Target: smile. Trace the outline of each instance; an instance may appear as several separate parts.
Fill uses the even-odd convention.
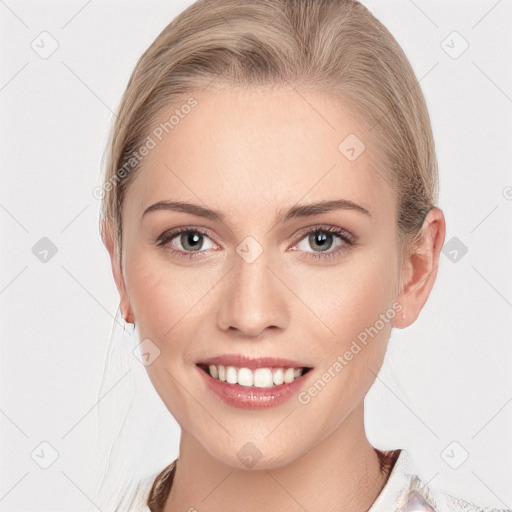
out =
[[[232,364],[225,364],[214,363],[210,360],[206,363],[196,363],[196,368],[208,394],[223,403],[235,408],[246,409],[260,409],[278,406],[299,393],[310,373],[311,367],[299,366],[285,366],[285,361],[272,359],[253,361],[244,360],[240,364],[246,363],[248,366],[236,366]],[[232,357],[229,362],[235,362]],[[287,360],[286,365],[292,362]],[[277,363],[284,366],[276,366]]]

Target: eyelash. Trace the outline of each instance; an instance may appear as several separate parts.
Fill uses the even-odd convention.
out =
[[[337,235],[343,243],[341,247],[332,252],[318,252],[306,253],[308,258],[315,260],[329,260],[340,255],[351,247],[356,246],[356,241],[352,234],[346,230],[332,226],[326,225],[320,225],[302,231],[295,239],[293,246],[297,245],[301,241],[308,235],[322,233],[328,233]],[[174,238],[183,233],[192,233],[197,234],[211,238],[206,230],[189,226],[177,228],[164,232],[156,241],[156,246],[162,247],[178,257],[191,260],[200,257],[205,251],[186,252],[174,249],[167,246]]]

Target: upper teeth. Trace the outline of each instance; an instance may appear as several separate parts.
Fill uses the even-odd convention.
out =
[[[244,367],[238,368],[233,366],[213,365],[208,365],[209,372],[212,377],[233,384],[238,384],[244,386],[251,386],[263,388],[292,382],[296,378],[302,375],[303,368],[258,368],[254,370]]]

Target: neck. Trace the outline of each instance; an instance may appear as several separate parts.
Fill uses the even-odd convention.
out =
[[[389,470],[382,470],[378,455],[367,439],[364,430],[363,404],[361,405],[334,431],[308,451],[287,465],[272,469],[250,470],[234,468],[213,457],[188,432],[181,432],[180,451],[171,491],[167,499],[163,512],[174,512],[178,510],[195,510],[233,512],[243,510],[249,512],[290,510],[296,508],[316,512],[331,510],[350,510],[364,512],[368,511],[387,481]]]

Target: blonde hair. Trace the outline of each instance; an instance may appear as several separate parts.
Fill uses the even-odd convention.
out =
[[[140,166],[141,159],[135,158],[151,131],[151,127],[163,109],[216,79],[216,86],[237,86],[262,87],[289,85],[295,88],[312,88],[332,93],[347,101],[369,128],[368,135],[383,155],[382,172],[393,187],[397,203],[397,228],[402,251],[408,254],[422,238],[421,229],[426,212],[438,202],[438,173],[432,130],[425,100],[409,61],[392,35],[362,4],[355,0],[198,0],[167,25],[138,61],[126,87],[109,140],[100,219],[102,233],[109,229],[120,257],[122,244],[122,207],[127,188]]]
[[[108,143],[100,219],[102,236],[108,232],[114,240],[119,259],[122,246],[122,208],[127,189],[144,160],[140,156],[154,125],[171,105],[182,105],[182,113],[194,106],[192,94],[215,80],[215,87],[271,87],[290,86],[298,90],[307,88],[324,91],[346,102],[368,128],[367,135],[381,155],[379,172],[388,180],[395,193],[397,212],[397,230],[402,255],[410,253],[421,239],[423,221],[428,210],[437,204],[438,196],[438,175],[433,136],[425,100],[410,63],[394,37],[362,4],[355,0],[198,0],[177,16],[159,35],[137,62],[124,92]],[[165,470],[155,482],[150,496],[151,510],[161,510],[168,490],[162,483]]]

